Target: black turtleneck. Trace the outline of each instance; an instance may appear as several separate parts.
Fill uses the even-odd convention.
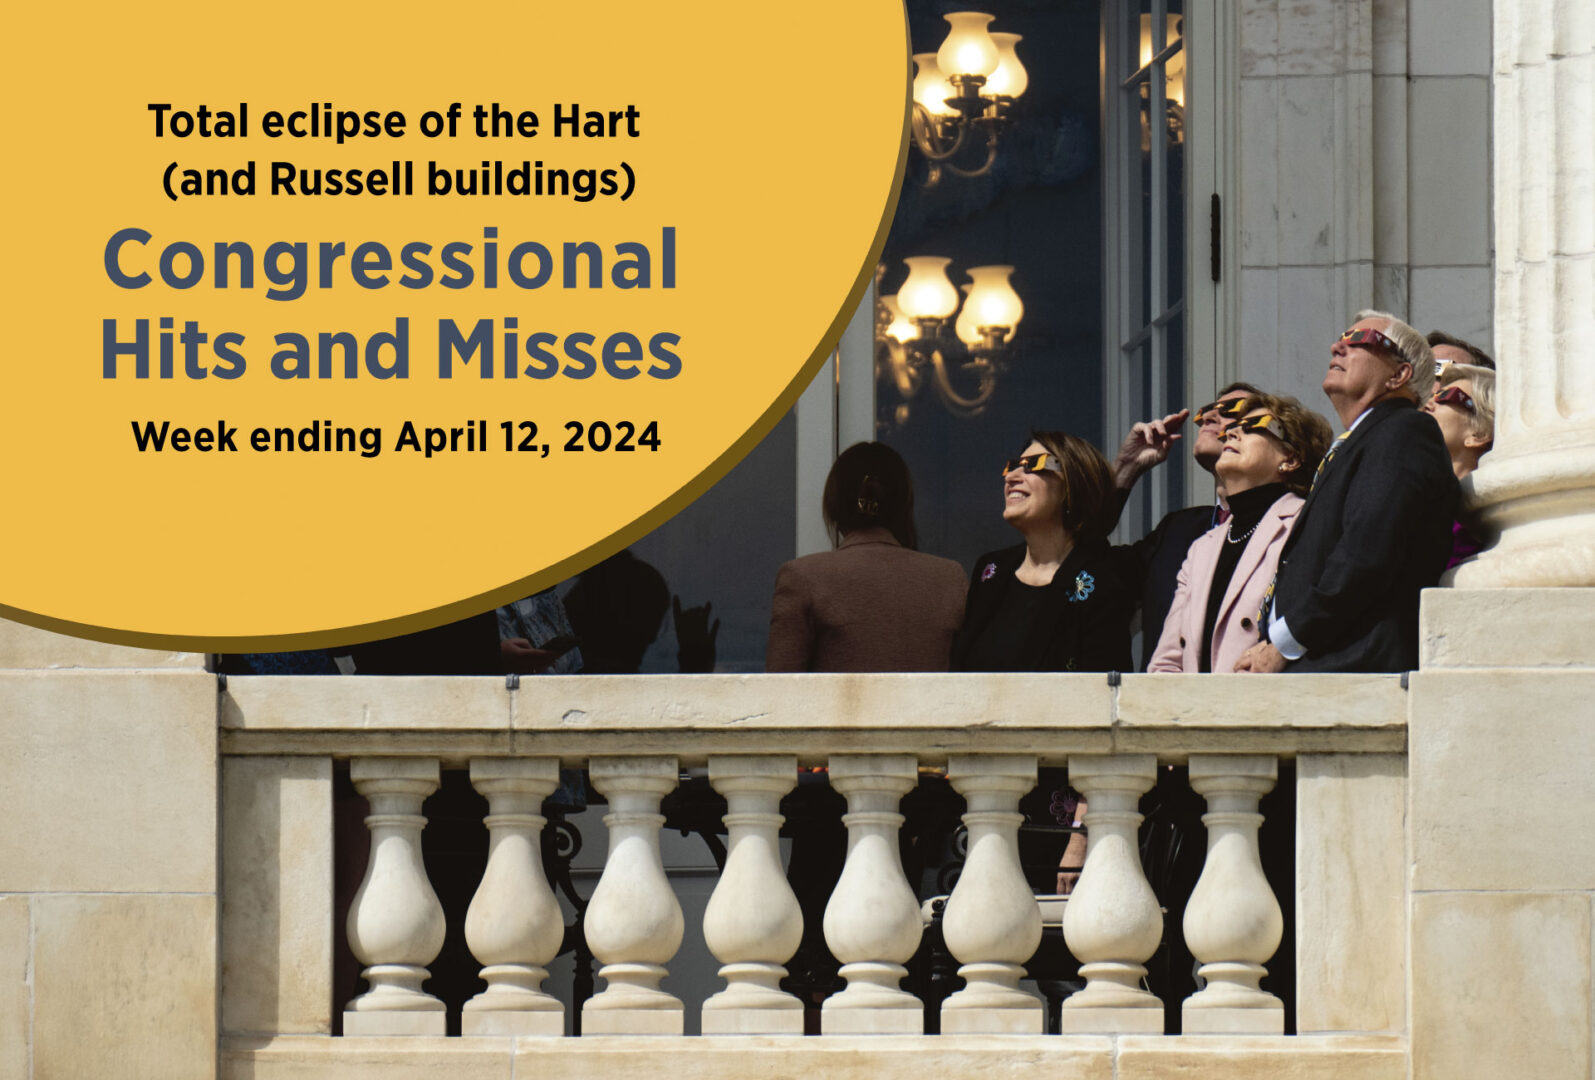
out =
[[[1204,622],[1201,649],[1200,672],[1211,672],[1212,641],[1219,609],[1241,555],[1255,529],[1270,507],[1290,490],[1286,484],[1277,482],[1258,486],[1227,497],[1231,513],[1210,588]]]

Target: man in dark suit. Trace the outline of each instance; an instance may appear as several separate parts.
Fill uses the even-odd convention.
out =
[[[1227,512],[1221,493],[1216,503],[1170,511],[1144,539],[1111,549],[1118,576],[1140,602],[1142,649],[1141,671],[1149,664],[1177,588],[1177,576],[1192,542],[1227,517]],[[1162,419],[1135,424],[1124,440],[1112,467],[1121,512],[1139,476],[1166,460],[1191,410],[1183,410]],[[1214,402],[1198,411],[1192,451],[1198,465],[1211,474],[1223,449],[1223,428],[1239,415],[1236,406],[1260,390],[1248,383],[1236,382],[1225,387]]]
[[[1236,671],[1395,672],[1417,667],[1419,592],[1436,584],[1447,560],[1459,491],[1438,426],[1416,408],[1429,397],[1434,380],[1435,358],[1422,334],[1385,312],[1365,311],[1333,347],[1323,387],[1347,432],[1331,447],[1285,546],[1272,597],[1265,604],[1267,634],[1237,661]]]

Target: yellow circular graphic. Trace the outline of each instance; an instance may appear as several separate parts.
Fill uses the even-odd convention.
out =
[[[37,625],[125,643],[216,649],[311,646],[440,623],[552,584],[657,525],[717,479],[773,425],[834,342],[875,261],[902,176],[908,80],[905,14],[898,0],[823,0],[800,11],[738,3],[666,5],[634,1],[585,4],[166,6],[33,6],[11,15],[15,49],[7,64],[6,168],[0,177],[10,236],[3,274],[7,334],[0,430],[10,513],[0,558],[0,613]]]

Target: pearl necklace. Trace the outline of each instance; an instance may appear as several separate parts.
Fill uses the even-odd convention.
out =
[[[1226,532],[1226,541],[1231,544],[1236,544],[1241,543],[1251,536],[1260,523],[1260,519],[1239,538],[1233,536],[1233,529],[1234,519],[1232,518]]]

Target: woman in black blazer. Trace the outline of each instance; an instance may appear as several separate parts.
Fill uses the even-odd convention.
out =
[[[951,667],[957,671],[1132,671],[1129,627],[1135,601],[1111,569],[1105,535],[1115,504],[1111,470],[1100,452],[1083,439],[1060,432],[1036,432],[1021,456],[1005,465],[1003,476],[1003,518],[1023,535],[1024,543],[982,556],[976,563],[967,598],[964,622],[954,642]]]
[[[983,556],[976,562],[966,601],[964,622],[954,641],[951,667],[955,671],[1131,671],[1130,626],[1135,598],[1113,573],[1105,534],[1118,513],[1111,471],[1102,454],[1088,442],[1061,432],[1034,432],[1022,455],[1006,464],[1003,472],[1004,520],[1022,533],[1023,544]],[[1061,858],[1057,886],[1059,893],[1071,892],[1085,853],[1085,835],[1076,831]],[[1087,809],[1081,800],[1073,809],[1077,826]]]

